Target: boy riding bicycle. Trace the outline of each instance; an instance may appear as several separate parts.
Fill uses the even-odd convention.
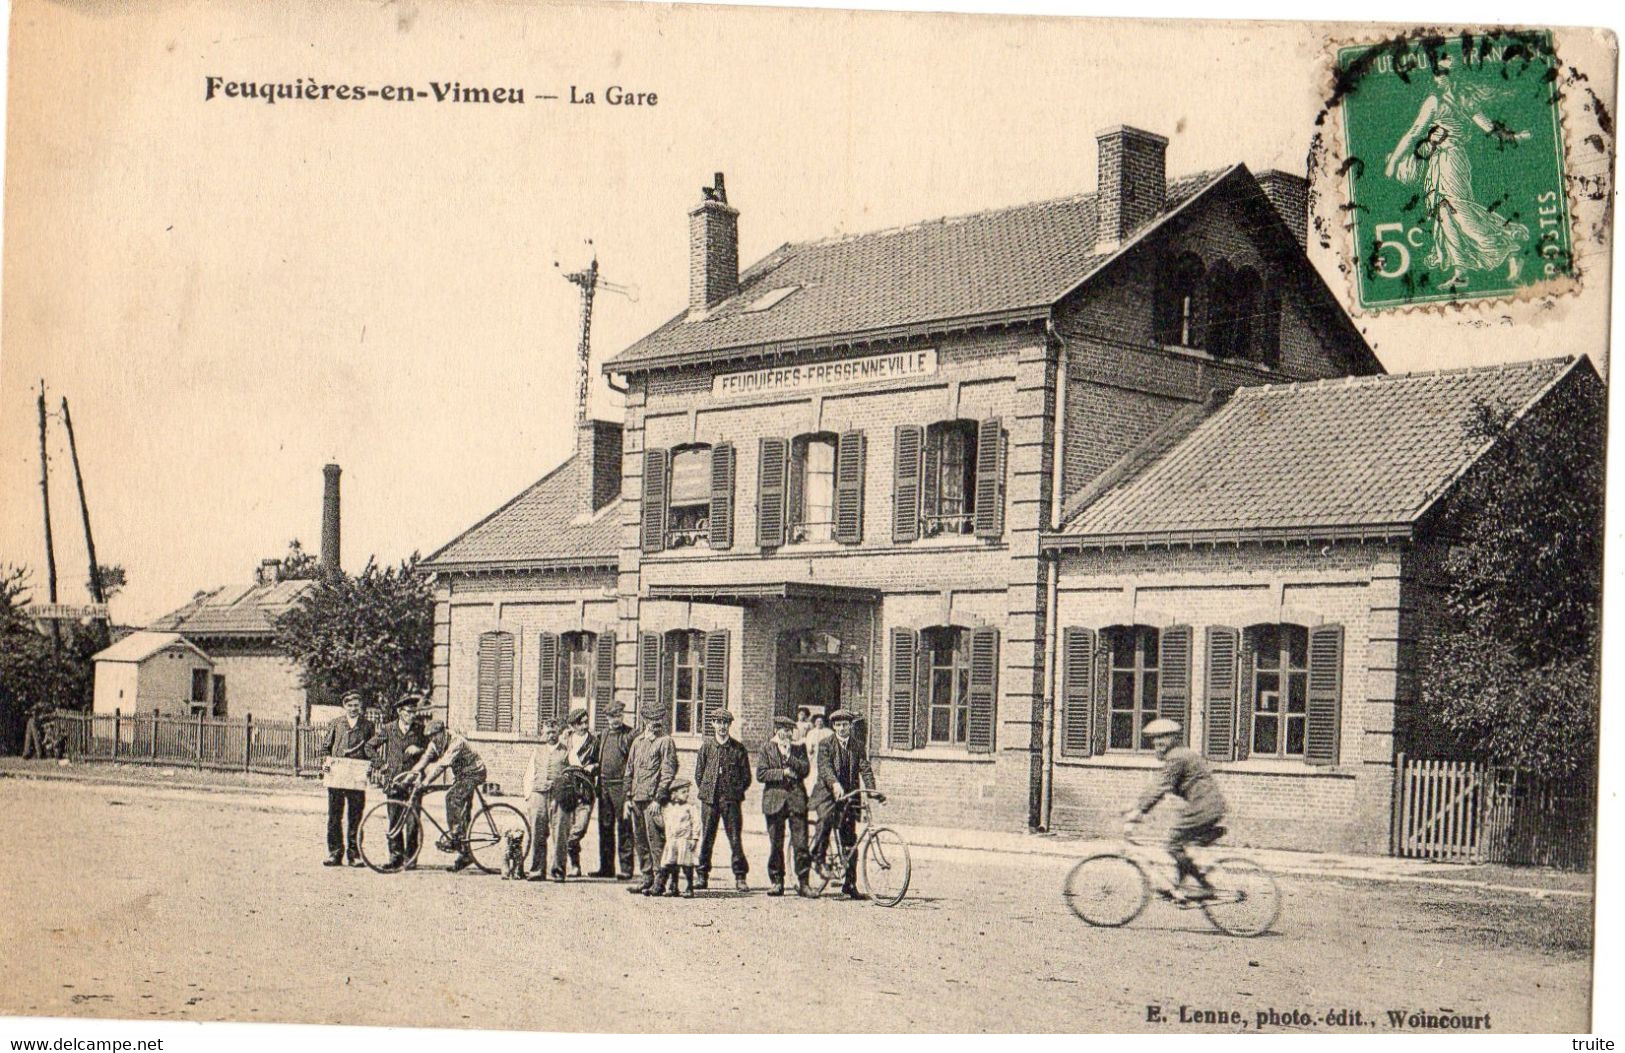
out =
[[[1162,893],[1170,898],[1186,902],[1212,899],[1215,894],[1204,873],[1191,858],[1185,847],[1189,845],[1208,846],[1218,841],[1226,831],[1221,822],[1226,812],[1226,803],[1206,763],[1195,750],[1175,746],[1182,727],[1172,720],[1156,719],[1145,726],[1141,735],[1150,739],[1163,766],[1158,779],[1125,814],[1125,835],[1132,838],[1138,823],[1165,795],[1180,797],[1185,804],[1169,832],[1168,850],[1176,865],[1177,879],[1172,889]],[[1187,876],[1196,879],[1197,887],[1188,891],[1185,887]]]

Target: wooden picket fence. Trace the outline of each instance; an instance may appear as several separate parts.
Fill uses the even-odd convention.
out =
[[[1492,862],[1551,866],[1574,870],[1588,870],[1592,863],[1595,826],[1595,798],[1591,787],[1545,779],[1528,773],[1466,761],[1410,758],[1401,753],[1396,760],[1391,851],[1396,856],[1468,863]]]
[[[141,763],[291,775],[319,775],[322,761],[321,739],[325,728],[302,722],[256,721],[250,713],[241,719],[220,719],[199,715],[126,714],[116,710],[112,714],[60,711],[54,715],[69,757],[76,760]]]

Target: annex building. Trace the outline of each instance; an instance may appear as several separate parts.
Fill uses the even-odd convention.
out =
[[[499,781],[516,785],[540,719],[617,700],[669,718],[680,749],[696,749],[710,711],[729,708],[747,745],[766,738],[773,717],[807,706],[856,712],[894,821],[1001,829],[1108,829],[1157,765],[1139,729],[1156,715],[1176,718],[1216,767],[1239,843],[1348,851],[1387,850],[1395,756],[1411,735],[1434,566],[1447,540],[1437,530],[1455,484],[1484,454],[1465,426],[1483,404],[1533,414],[1560,385],[1602,389],[1588,362],[1569,360],[1389,377],[1306,257],[1307,189],[1301,177],[1234,167],[1169,179],[1163,138],[1134,128],[1101,132],[1097,192],[855,236],[784,246],[741,272],[735,211],[720,175],[689,214],[690,303],[604,367],[626,385],[624,423],[586,423],[571,458],[429,558],[438,581],[434,702],[477,742]]]

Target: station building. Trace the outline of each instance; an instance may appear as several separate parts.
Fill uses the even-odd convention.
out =
[[[997,829],[1107,830],[1157,766],[1139,729],[1156,715],[1174,717],[1216,766],[1239,843],[1348,851],[1386,851],[1395,759],[1411,726],[1434,564],[1447,540],[1434,534],[1455,482],[1484,454],[1465,426],[1486,403],[1528,414],[1561,384],[1601,388],[1588,363],[1569,360],[1389,377],[1306,256],[1307,187],[1300,177],[1236,166],[1168,179],[1163,137],[1125,126],[1100,133],[1096,192],[866,234],[784,246],[740,272],[736,211],[719,174],[689,214],[689,305],[604,366],[625,384],[625,423],[588,422],[570,459],[428,559],[438,579],[434,703],[473,738],[499,781],[517,783],[540,720],[586,706],[597,724],[611,699],[668,718],[684,755],[696,750],[711,712],[727,707],[749,746],[800,707],[854,711],[895,822]]]

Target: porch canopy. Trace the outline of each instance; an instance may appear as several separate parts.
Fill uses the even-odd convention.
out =
[[[748,606],[769,601],[795,600],[832,603],[879,604],[882,593],[877,589],[852,586],[824,584],[802,581],[771,581],[720,584],[685,583],[649,584],[642,597],[646,600],[668,600],[738,606]]]

